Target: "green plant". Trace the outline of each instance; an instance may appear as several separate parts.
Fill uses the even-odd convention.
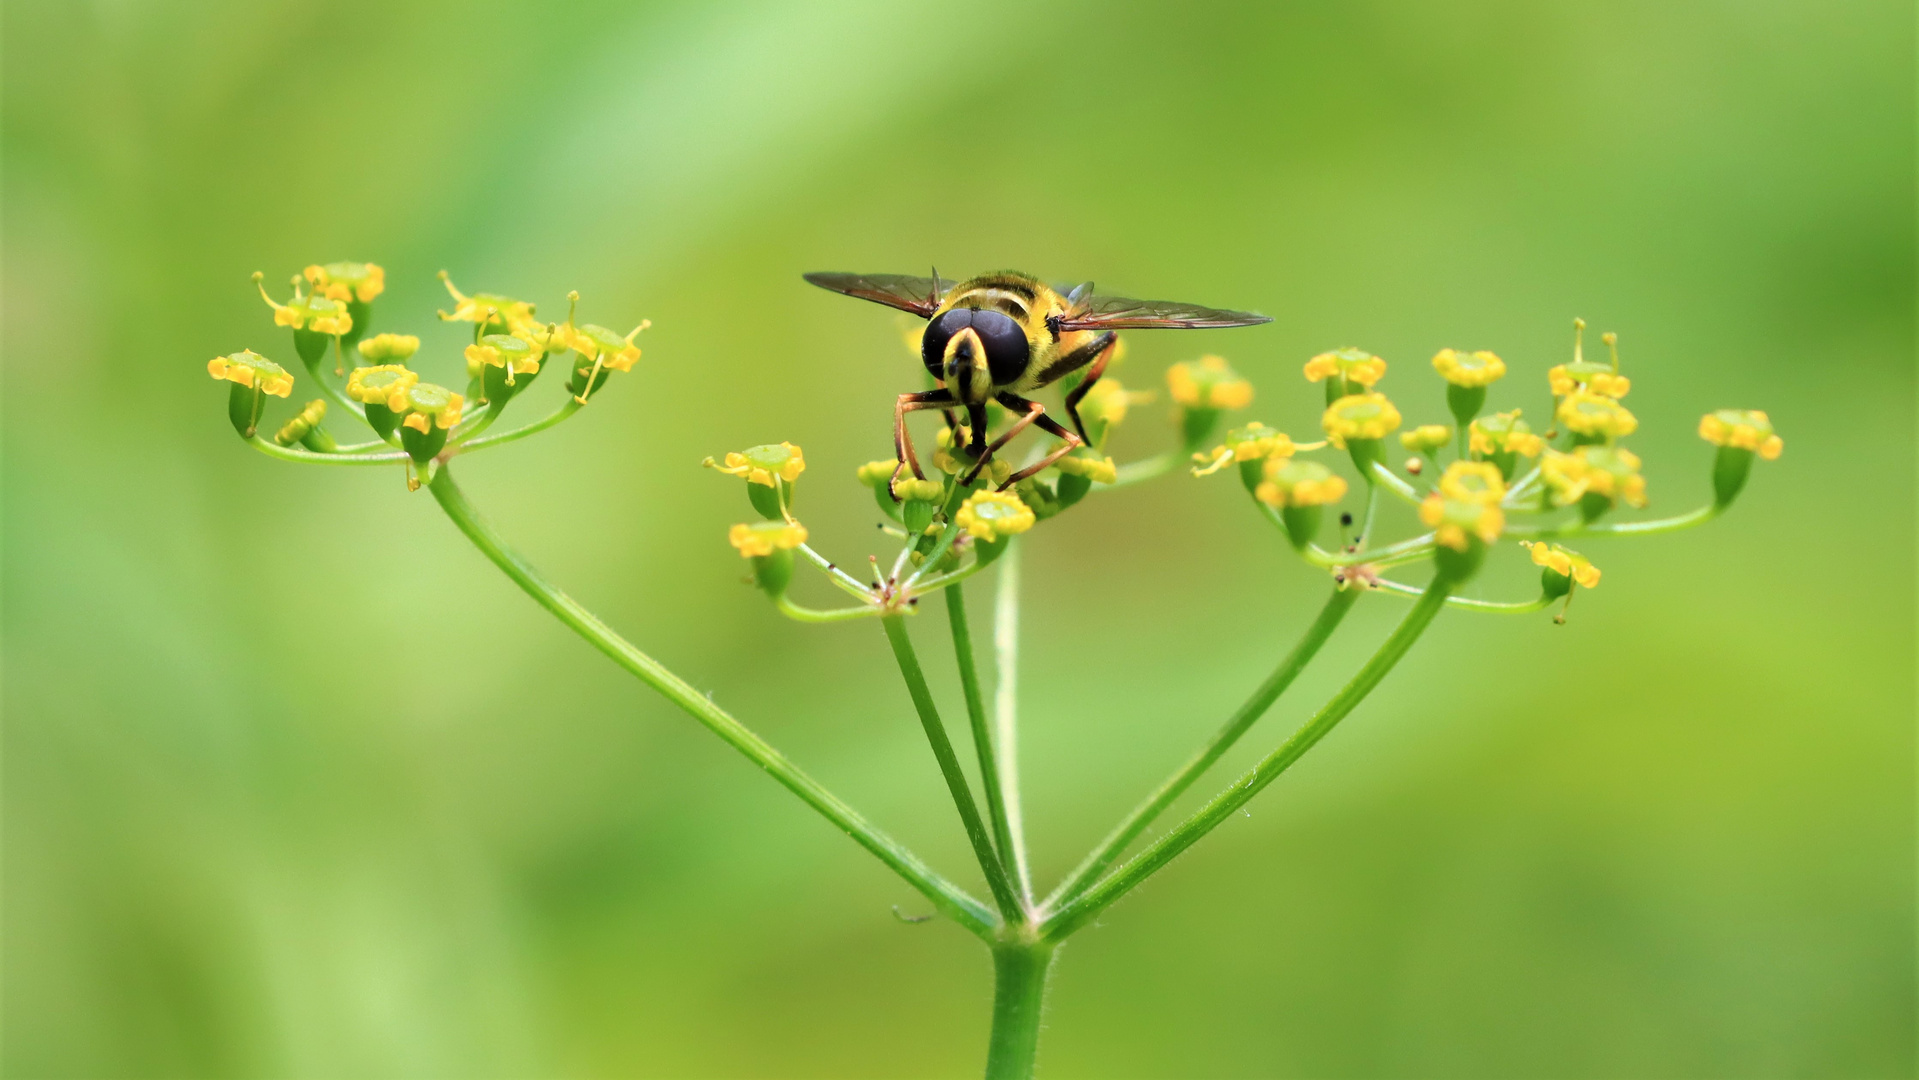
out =
[[[1699,434],[1715,446],[1712,502],[1680,517],[1610,523],[1612,510],[1646,503],[1639,459],[1619,444],[1638,424],[1620,401],[1631,389],[1609,334],[1610,362],[1585,361],[1576,335],[1573,360],[1548,372],[1556,429],[1534,434],[1517,412],[1484,414],[1487,387],[1507,373],[1495,353],[1442,350],[1434,359],[1454,421],[1401,431],[1401,414],[1375,387],[1387,371],[1384,360],[1352,348],[1313,357],[1304,374],[1326,386],[1325,441],[1305,444],[1257,422],[1234,429],[1207,451],[1225,411],[1250,405],[1253,387],[1216,356],[1176,365],[1166,374],[1181,446],[1122,466],[1104,454],[1107,437],[1141,398],[1108,377],[1082,405],[1092,443],[1009,492],[992,490],[1012,469],[997,460],[971,485],[964,428],[940,431],[934,479],[902,481],[899,503],[888,490],[897,462],[875,461],[857,470],[901,544],[891,567],[855,578],[814,549],[792,506],[805,455],[789,442],[759,446],[705,464],[741,479],[757,520],[733,525],[728,537],[778,610],[801,623],[878,618],[991,895],[980,901],[908,851],[709,699],[619,635],[542,576],[507,545],[464,497],[449,466],[456,457],[528,437],[572,417],[641,357],[634,336],[589,324],[537,322],[533,304],[490,294],[464,295],[447,282],[456,307],[440,318],[473,324],[464,393],[422,382],[410,365],[420,340],[396,333],[362,337],[385,278],[378,265],[338,263],[306,268],[287,304],[267,298],[308,373],[325,391],[267,438],[260,434],[267,396],[290,397],[295,376],[250,350],[211,360],[209,373],[230,383],[228,416],[243,439],[269,456],[315,464],[401,468],[410,488],[426,487],[460,530],[515,583],[580,636],[713,731],[881,860],[991,950],[996,980],[987,1076],[1031,1075],[1049,969],[1062,942],[1248,802],[1330,732],[1381,682],[1445,608],[1506,615],[1538,612],[1597,585],[1601,572],[1561,540],[1652,535],[1700,525],[1725,511],[1741,491],[1755,458],[1777,458],[1782,445],[1763,413],[1723,410],[1704,416]],[[1035,892],[1024,846],[1017,772],[1018,538],[1093,494],[1171,474],[1190,461],[1198,477],[1230,470],[1294,552],[1330,576],[1326,603],[1301,639],[1205,744],[1136,806],[1050,894]],[[1281,696],[1360,599],[1373,593],[1412,601],[1402,620],[1347,683],[1269,754],[1189,816],[1134,852],[1134,844]],[[921,600],[939,594],[946,610],[978,777],[978,797],[927,683],[908,628]],[[1501,603],[1456,596],[1503,537],[1520,539],[1541,569],[1539,596]],[[998,563],[994,610],[995,700],[990,712],[979,676],[963,583]],[[510,431],[487,433],[505,409],[555,364],[565,370],[566,396],[547,416]],[[1382,496],[1411,502],[1428,531],[1385,544],[1372,537]],[[801,560],[847,597],[848,605],[822,611],[789,596]],[[1321,547],[1328,512],[1352,487],[1334,468],[1342,450],[1364,491],[1361,515],[1340,515],[1336,545]],[[375,440],[341,445],[326,427],[330,410],[344,410],[371,428]],[[1424,562],[1433,568],[1424,586],[1386,576]],[[1388,438],[1415,455],[1389,467]],[[348,347],[364,362],[347,369]]]

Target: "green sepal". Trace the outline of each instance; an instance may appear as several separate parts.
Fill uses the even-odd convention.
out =
[[[1221,417],[1221,411],[1216,409],[1194,408],[1181,410],[1182,446],[1189,453],[1198,449],[1210,441]]]
[[[482,364],[480,377],[474,381],[478,383],[478,393],[469,392],[469,398],[493,404],[496,408],[503,406],[532,382],[538,375],[539,371],[515,373],[513,384],[508,384],[506,380],[507,368]]]
[[[1726,446],[1718,449],[1713,468],[1713,482],[1715,505],[1721,509],[1729,507],[1742,490],[1748,478],[1755,454],[1752,450]]]
[[[307,448],[318,453],[331,453],[337,451],[337,442],[322,426],[316,425],[311,428],[301,437],[300,442]]]
[[[1004,554],[1012,541],[1012,537],[1003,536],[993,541],[976,540],[973,545],[975,553],[976,565],[982,568],[990,564]]]
[[[1568,594],[1571,590],[1573,582],[1571,578],[1549,567],[1542,568],[1541,583],[1545,599],[1549,601],[1558,599]]]
[[[1595,492],[1585,492],[1577,505],[1582,522],[1589,524],[1597,520],[1611,509],[1613,505],[1612,500],[1606,496]]]
[[[1362,479],[1370,485],[1374,480],[1369,465],[1374,462],[1384,464],[1386,460],[1384,442],[1379,439],[1371,439],[1349,438],[1347,442],[1347,449],[1352,460]]]
[[[773,487],[748,481],[746,485],[750,503],[766,520],[780,520],[785,517],[780,502],[778,491]]]
[[[1504,480],[1510,484],[1514,476],[1517,463],[1517,454],[1511,450],[1481,457],[1481,460],[1489,461],[1499,470]]]
[[[896,502],[888,490],[888,486],[884,484],[873,487],[873,491],[877,505],[888,518],[895,521],[901,521],[901,504]]]
[[[1081,500],[1093,488],[1093,482],[1090,478],[1068,473],[1061,473],[1058,478],[1056,487],[1057,511],[1066,509]]]
[[[1464,387],[1448,382],[1446,395],[1448,406],[1460,429],[1464,431],[1479,414],[1483,408],[1487,395],[1486,387]]]
[[[252,439],[256,434],[264,396],[257,388],[231,383],[228,408],[230,421],[243,439]]]
[[[399,417],[385,404],[377,401],[364,403],[365,417],[369,425],[382,440],[390,442],[399,425]]]
[[[416,462],[428,463],[444,448],[449,431],[429,419],[427,432],[422,432],[410,426],[401,425],[398,429],[403,447]]]
[[[353,299],[346,302],[346,308],[352,323],[351,329],[340,337],[343,348],[350,348],[364,336],[370,324],[371,302]]]
[[[303,361],[311,368],[323,359],[332,341],[331,336],[305,329],[297,329],[293,331],[296,351]]]
[[[1605,445],[1608,441],[1607,436],[1600,434],[1584,434],[1568,431],[1569,447],[1575,449],[1579,447],[1593,445]]]
[[[1443,544],[1434,547],[1434,560],[1438,579],[1453,585],[1462,584],[1475,575],[1483,563],[1486,552],[1486,545],[1479,537],[1468,534],[1467,547],[1463,552]]]
[[[794,557],[791,550],[780,549],[767,556],[756,556],[751,559],[756,586],[777,600],[786,594],[793,573]]]
[[[1261,458],[1237,463],[1237,469],[1240,480],[1249,494],[1255,494],[1258,487],[1263,481],[1263,470],[1264,462]]]
[[[931,523],[936,508],[934,503],[918,499],[908,499],[902,505],[901,520],[910,537],[921,535]]]
[[[1317,535],[1322,521],[1322,506],[1316,504],[1304,506],[1288,506],[1281,509],[1280,515],[1290,541],[1296,549],[1304,551]]]
[[[572,362],[571,374],[568,385],[568,390],[576,399],[582,396],[589,396],[597,391],[606,383],[613,369],[602,365],[597,376],[591,378],[589,387],[589,377],[593,371],[595,363],[575,353]],[[505,333],[504,329],[497,332]]]

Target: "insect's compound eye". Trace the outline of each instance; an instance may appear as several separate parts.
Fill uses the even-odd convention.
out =
[[[922,336],[922,360],[927,369],[937,378],[942,377],[943,359],[947,345],[953,335],[963,328],[971,324],[974,313],[971,309],[956,308],[939,315],[928,324]]]
[[[986,352],[988,365],[994,384],[1002,386],[1016,382],[1029,364],[1029,344],[1025,333],[1012,318],[1000,312],[991,310],[973,311],[972,327],[980,338]]]

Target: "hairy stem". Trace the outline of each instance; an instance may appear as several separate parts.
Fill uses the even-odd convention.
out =
[[[1005,921],[1015,922],[1023,919],[1023,912],[1011,888],[1003,866],[994,850],[963,771],[931,696],[902,616],[894,614],[882,617],[882,623],[921,722],[978,861]]]
[[[999,775],[997,753],[985,710],[976,666],[962,586],[955,585],[944,591],[956,660],[981,776],[981,781],[998,853],[1003,866],[1013,866],[1015,840],[1005,808],[1003,782]],[[1012,875],[1014,889],[1024,910],[1031,902],[1015,871]]]
[[[1451,586],[1436,581],[1355,677],[1290,738],[1227,789],[1170,832],[1049,917],[1042,926],[1044,939],[1057,942],[1064,939],[1219,825],[1298,760],[1355,708],[1400,660],[1444,606]]]
[[[1009,943],[994,947],[993,953],[995,988],[991,1030],[985,1074],[986,1080],[1027,1080],[1033,1075],[1046,983],[1056,945],[1044,942],[1035,944]]]
[[[1054,909],[1071,903],[1123,854],[1127,847],[1168,807],[1195,782],[1251,728],[1294,681],[1341,622],[1361,593],[1361,589],[1334,589],[1315,621],[1269,676],[1201,749],[1136,807],[1074,871],[1046,902],[1045,909]]]
[[[991,943],[998,923],[991,910],[937,873],[905,847],[885,834],[712,701],[609,628],[584,607],[546,580],[493,530],[471,505],[453,480],[450,468],[443,466],[429,488],[442,508],[474,545],[529,595],[582,638],[707,727],[890,867],[950,918]]]

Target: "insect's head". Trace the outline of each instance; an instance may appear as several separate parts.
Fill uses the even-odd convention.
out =
[[[928,325],[922,338],[922,359],[928,370],[965,403],[983,403],[991,397],[994,387],[1014,384],[1029,365],[1030,347],[1025,333],[1010,316],[993,309],[955,308],[936,316]]]

